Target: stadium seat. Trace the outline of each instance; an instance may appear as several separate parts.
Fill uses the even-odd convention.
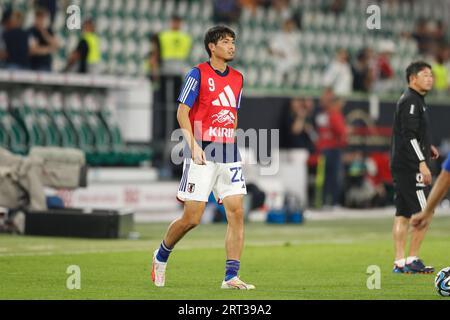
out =
[[[49,110],[49,102],[46,93],[42,92],[39,92],[35,94],[36,104],[34,110],[36,120],[42,131],[44,135],[45,141],[45,146],[61,146],[61,138],[56,124],[53,119],[50,115]]]
[[[110,4],[109,0],[98,0],[100,1],[96,1],[97,7],[97,13],[99,14],[106,13],[108,11]]]
[[[71,125],[73,127],[77,137],[77,147],[85,152],[87,162],[92,165],[96,165],[100,163],[101,160],[98,157],[95,151],[95,138],[94,133],[91,129],[85,118],[83,113],[81,96],[77,92],[66,97],[65,105],[63,111],[66,119]]]
[[[121,131],[115,115],[114,102],[110,100],[106,100],[102,106],[101,104],[97,112],[97,116],[103,124],[109,135],[110,139],[110,145],[111,151],[114,155],[106,160],[105,164],[112,165],[136,166],[145,161],[151,160],[152,154],[150,148],[136,147],[127,147],[123,141]]]
[[[127,0],[129,1],[125,1],[125,9],[124,11],[127,16],[129,16],[129,17],[134,15],[136,11],[137,7],[137,0]]]
[[[170,18],[175,12],[175,1],[171,0],[165,0],[164,3],[164,5],[162,7],[162,16],[166,19],[170,19]]]
[[[61,93],[55,91],[50,97],[49,105],[50,109],[49,113],[55,124],[59,133],[60,139],[60,147],[75,148],[78,146],[77,139],[77,135],[73,127],[70,123],[66,117],[64,113],[63,106],[64,105]]]
[[[27,140],[26,133],[23,128],[18,122],[10,113],[8,110],[9,98],[7,92],[0,92],[0,120],[1,142],[2,146],[10,150],[11,152],[22,155],[26,155],[28,151]]]
[[[34,108],[35,108],[34,101],[34,94],[33,90],[29,89],[24,93],[20,92],[20,96],[13,96],[11,104],[12,108],[12,113],[15,118],[25,131],[27,139],[27,147],[30,148],[33,146],[45,146],[45,135],[37,120]]]
[[[9,142],[7,129],[5,129],[0,118],[0,147],[7,149],[9,148]],[[1,114],[0,115],[1,118]]]
[[[191,1],[190,7],[189,10],[189,15],[192,19],[197,20],[200,14],[200,11],[201,5],[200,1]]]
[[[113,152],[111,144],[111,138],[108,131],[106,127],[99,117],[99,105],[97,99],[93,95],[87,94],[83,100],[83,107],[82,112],[84,119],[88,124],[90,129],[93,133],[95,138],[94,143],[95,147],[94,148],[95,150],[90,163],[92,165],[115,164],[118,160],[118,155]]]

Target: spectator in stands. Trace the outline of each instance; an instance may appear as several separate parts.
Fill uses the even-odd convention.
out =
[[[345,206],[351,208],[366,208],[373,207],[376,201],[377,193],[375,186],[369,178],[367,160],[362,151],[357,149],[355,152],[347,153],[346,157],[347,167],[345,171],[346,173],[344,185],[345,191],[343,199]]]
[[[440,47],[440,49],[436,52],[435,56],[435,60],[432,65],[432,70],[434,77],[434,88],[439,95],[443,95],[447,93],[449,88],[449,71],[446,66],[448,60],[450,55],[450,47],[445,45]]]
[[[273,36],[269,45],[269,52],[273,59],[277,73],[284,79],[287,77],[288,72],[292,72],[300,63],[300,59],[298,51],[299,49],[299,39],[298,34],[296,31],[296,25],[295,21],[291,19],[288,19],[283,22],[282,30]]]
[[[241,8],[248,10],[252,13],[254,13],[258,5],[258,1],[256,0],[241,0],[239,1]]]
[[[303,207],[307,204],[308,169],[307,162],[310,154],[314,152],[315,148],[310,135],[314,135],[314,130],[312,125],[309,121],[309,116],[313,110],[313,101],[309,98],[293,98],[283,111],[280,126],[280,167],[288,171],[290,179],[286,179],[286,190],[296,196]]]
[[[380,44],[380,48],[376,60],[376,78],[374,86],[374,90],[379,93],[388,92],[393,88],[394,84],[393,82],[395,74],[392,66],[390,60],[392,55],[395,51],[395,44],[389,40],[385,40]]]
[[[380,206],[384,206],[392,203],[393,197],[390,196],[393,191],[393,181],[390,170],[389,165],[390,157],[388,153],[384,152],[373,152],[369,154],[367,161],[368,175],[369,180],[371,181],[377,192],[377,196],[374,204]]]
[[[316,117],[316,125],[318,133],[318,140],[316,146],[320,152],[325,162],[325,179],[323,193],[323,205],[337,206],[341,192],[341,167],[342,149],[347,145],[347,130],[344,116],[342,110],[344,103],[340,98],[335,97],[330,99],[323,99],[322,110]]]
[[[44,9],[37,9],[35,13],[35,21],[34,26],[30,28],[29,32],[30,36],[30,62],[32,70],[41,71],[51,71],[52,65],[52,54],[58,50],[59,44],[57,39],[48,25],[48,21],[49,13]]]
[[[52,31],[56,15],[58,9],[57,0],[35,0],[35,6],[38,8],[44,8],[49,13],[50,17],[50,22],[49,27]]]
[[[311,153],[314,152],[315,148],[311,138],[313,134],[314,129],[312,125],[308,120],[308,117],[313,110],[313,103],[311,99],[292,98],[287,108],[283,111],[280,126],[280,147],[288,149],[304,149]]]
[[[0,68],[4,68],[7,56],[6,45],[3,36],[4,32],[6,28],[6,25],[11,15],[12,11],[10,8],[6,8],[2,16],[0,26]]]
[[[328,2],[324,8],[324,11],[334,13],[336,16],[340,14],[345,10],[345,6],[346,4],[345,0],[332,0]]]
[[[183,21],[181,17],[174,15],[170,21],[170,29],[159,32],[159,40],[161,59],[161,65],[159,66],[160,74],[160,88],[156,101],[161,111],[154,113],[154,139],[166,139],[168,134],[170,134],[175,127],[176,123],[176,107],[175,103],[182,85],[183,77],[185,73],[187,60],[190,56],[192,45],[192,37],[187,33],[182,30]],[[167,117],[172,117],[168,119],[172,122],[172,127],[166,127]]]
[[[3,34],[3,38],[5,43],[7,56],[6,59],[6,68],[12,70],[24,70],[29,69],[30,65],[29,56],[29,36],[27,31],[23,30],[22,26],[23,22],[23,17],[22,13],[17,11],[13,11],[10,17],[5,23],[5,30]]]
[[[356,62],[352,65],[353,83],[353,89],[354,91],[367,93],[371,91],[373,83],[374,77],[371,65],[372,55],[372,50],[369,48],[362,48],[357,55]]]
[[[447,27],[443,21],[442,20],[438,20],[436,23],[434,30],[432,32],[432,36],[435,46],[439,48],[440,47],[445,43],[446,39],[446,33]]]
[[[76,65],[76,72],[85,74],[88,73],[95,74],[99,73],[99,64],[101,61],[101,51],[100,40],[99,36],[95,33],[95,22],[91,19],[87,19],[83,24],[83,28],[82,37],[79,42],[76,49],[70,54],[68,61],[65,71],[71,71]]]
[[[150,50],[148,58],[148,68],[150,80],[152,81],[152,86],[156,91],[159,87],[160,79],[160,73],[161,59],[159,39],[159,35],[157,33],[150,35]]]
[[[342,48],[337,51],[335,58],[326,69],[323,78],[323,82],[324,86],[332,88],[335,94],[341,96],[346,96],[352,94],[353,81],[353,77],[350,65],[348,61],[348,52]]]
[[[214,0],[213,5],[213,19],[214,23],[219,24],[223,23],[226,24],[233,24],[238,22],[241,12],[241,8],[240,4],[238,0]]]
[[[433,36],[432,32],[429,27],[428,21],[426,19],[422,18],[418,20],[418,22],[412,35],[412,37],[416,40],[418,47],[419,53],[423,55],[426,55],[430,53],[431,49],[431,45],[433,40]]]
[[[328,105],[332,103],[332,102],[336,97],[333,90],[332,89],[328,87],[329,88],[325,88],[322,93],[319,100],[319,105],[321,109],[326,109]]]
[[[273,8],[277,11],[279,15],[282,19],[286,19],[290,17],[289,6],[289,0],[239,0],[241,7],[247,9],[253,14],[254,14],[259,7],[263,8],[266,10]]]
[[[390,192],[392,185],[392,178],[390,174],[389,163],[389,157],[387,153],[376,152],[366,155],[360,150],[346,154],[348,165],[346,175],[344,201],[346,207],[355,208],[371,208],[389,205]]]
[[[283,20],[288,20],[292,18],[291,14],[291,10],[289,6],[289,1],[287,0],[272,0],[272,6],[273,8],[276,12],[278,17],[279,17]]]
[[[191,51],[192,45],[192,37],[187,33],[182,30],[183,21],[181,17],[175,15],[171,18],[169,30],[165,30],[159,33],[159,40],[162,63],[161,70],[164,75],[177,78],[179,81],[181,87],[181,78]]]

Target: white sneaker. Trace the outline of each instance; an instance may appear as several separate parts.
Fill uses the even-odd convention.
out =
[[[153,256],[152,265],[152,280],[157,287],[164,287],[165,283],[165,274],[167,263],[161,262],[158,261],[156,257],[157,253],[158,253],[158,249],[154,252]]]
[[[221,289],[236,289],[247,290],[251,290],[255,289],[255,286],[250,284],[247,284],[240,279],[237,276],[227,281],[223,280],[225,281],[222,282]]]

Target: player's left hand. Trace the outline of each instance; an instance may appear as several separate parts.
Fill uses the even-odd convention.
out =
[[[440,155],[438,149],[433,145],[431,145],[431,151],[432,159],[434,160],[438,159]]]

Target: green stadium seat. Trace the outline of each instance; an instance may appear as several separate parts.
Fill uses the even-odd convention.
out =
[[[64,109],[63,108],[65,117],[74,129],[77,137],[77,147],[86,153],[86,157],[87,163],[91,165],[98,165],[101,161],[96,153],[95,142],[95,138],[94,134],[84,116],[82,105],[81,96],[78,94],[72,94],[66,98]]]
[[[15,154],[26,155],[28,152],[27,138],[26,133],[23,128],[15,118],[11,114],[8,110],[9,99],[6,92],[0,92],[0,127],[1,135],[0,142],[2,146],[8,149]]]
[[[23,98],[17,96],[13,97],[12,104],[12,108],[11,112],[12,114],[25,131],[27,139],[27,147],[30,148],[33,146],[45,146],[45,134],[39,124],[37,120],[34,108],[34,93],[32,90],[28,90],[23,94]]]
[[[36,101],[36,105],[34,109],[35,118],[42,131],[44,135],[45,141],[45,146],[61,146],[61,138],[56,124],[53,119],[50,115],[48,98],[44,92],[40,92],[35,95]]]
[[[189,9],[189,15],[191,19],[196,20],[198,19],[200,15],[201,3],[198,1],[191,1]]]
[[[135,166],[140,164],[141,162],[150,160],[152,155],[149,148],[129,147],[126,146],[122,138],[122,135],[119,126],[115,117],[112,111],[110,110],[111,106],[105,106],[98,111],[98,115],[101,120],[106,128],[109,134],[111,141],[111,146],[112,152],[118,157],[112,157],[105,162],[110,165],[118,165]]]
[[[190,17],[188,10],[189,8],[189,3],[186,1],[180,1],[182,2],[178,2],[177,10],[177,14],[180,16],[185,17]]]
[[[103,14],[107,13],[110,7],[110,0],[98,0],[100,1],[96,1],[97,6],[96,8],[98,13]]]
[[[7,129],[5,129],[1,121],[1,117],[0,120],[0,147],[7,149],[9,148],[9,141]],[[1,116],[1,111],[0,113],[0,118]]]
[[[131,16],[135,14],[137,10],[137,0],[129,0],[125,2],[125,13],[129,16]]]
[[[111,139],[108,131],[106,127],[99,117],[98,109],[99,109],[98,103],[94,97],[90,95],[86,95],[83,101],[84,108],[82,108],[82,112],[84,119],[89,126],[91,131],[94,136],[94,140],[95,150],[93,155],[91,158],[91,165],[101,165],[109,163],[115,163],[118,159],[117,155],[113,152],[111,144]]]
[[[151,3],[147,1],[139,1],[139,10],[142,14],[142,12],[150,12],[152,17],[158,17],[162,16],[163,12],[163,2],[160,0],[156,0]]]
[[[49,112],[50,116],[55,124],[60,136],[60,147],[73,148],[79,147],[78,146],[77,134],[74,128],[66,117],[63,108],[63,102],[61,94],[56,92],[51,95],[49,105]]]

